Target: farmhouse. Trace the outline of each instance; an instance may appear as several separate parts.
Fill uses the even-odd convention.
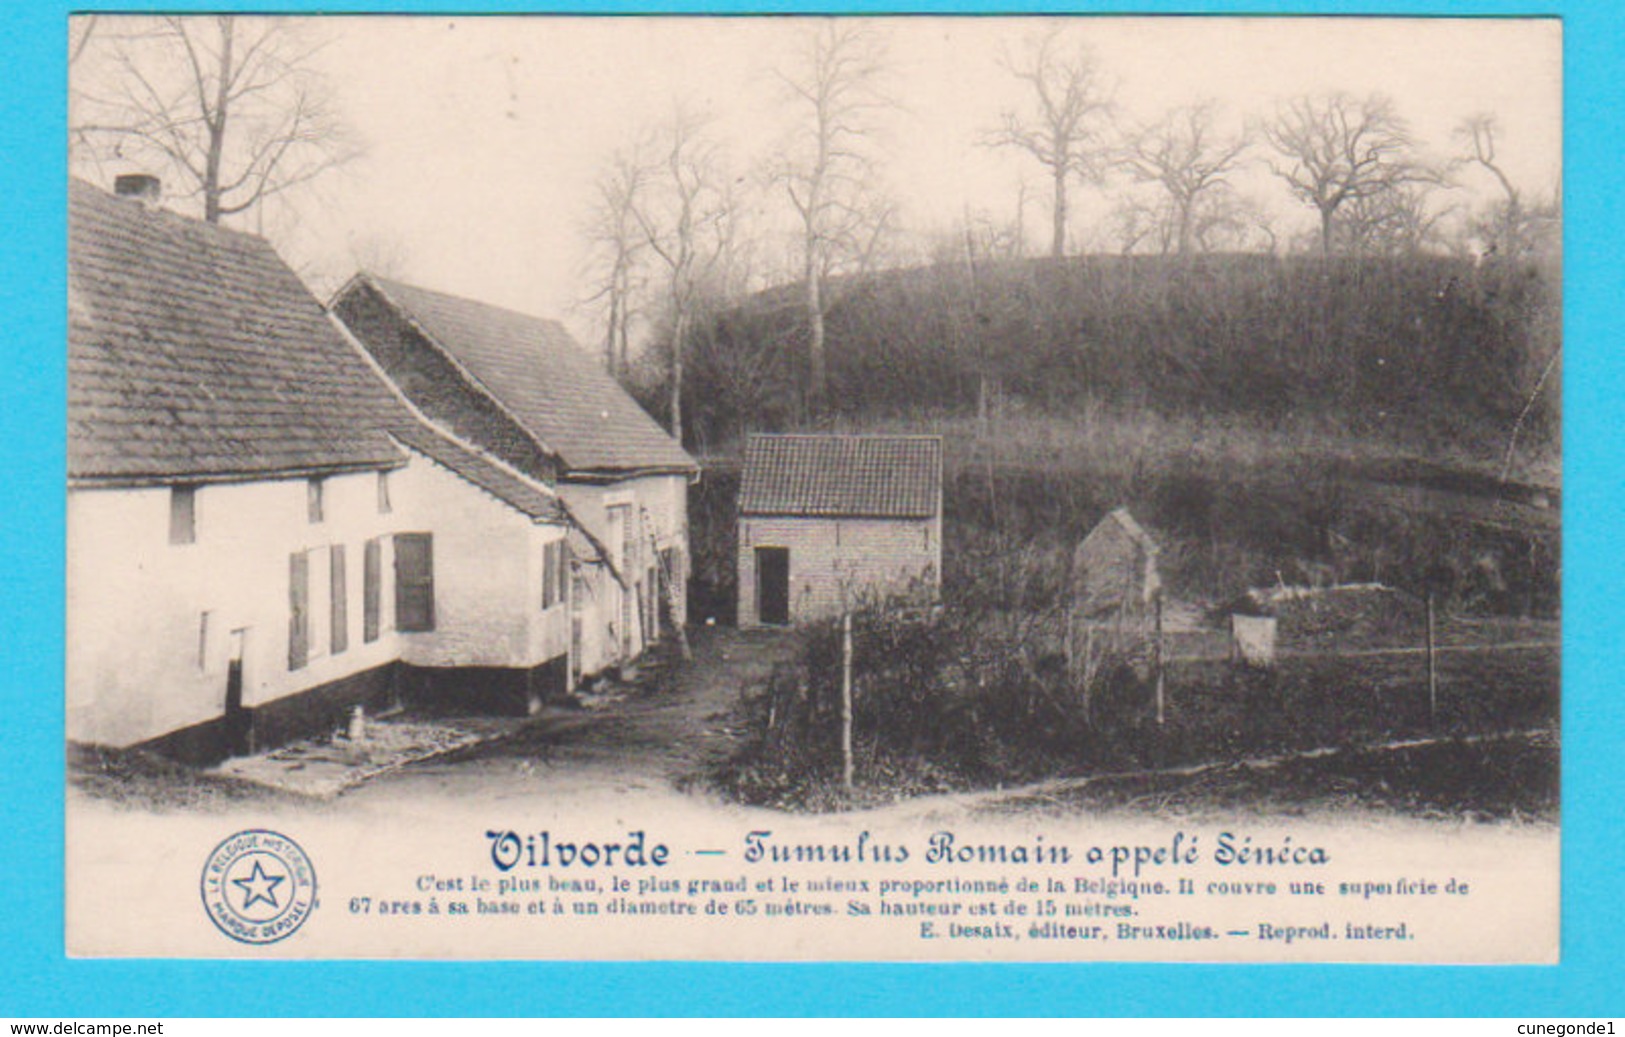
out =
[[[865,602],[898,596],[933,602],[939,594],[942,551],[942,450],[939,436],[754,435],[748,440],[739,504],[738,549],[738,621],[741,627],[798,623],[830,616]]]
[[[590,675],[630,663],[675,624],[685,623],[688,569],[687,487],[698,466],[572,339],[560,323],[362,273],[337,293],[331,308],[411,402],[425,415],[557,492],[578,529],[573,538],[573,663],[578,674]]]
[[[67,735],[71,741],[120,747],[140,745],[201,762],[331,728],[355,704],[388,704],[406,693],[433,692],[521,708],[567,685],[569,640],[566,513],[548,487],[425,419],[402,399],[264,240],[161,210],[152,177],[120,177],[120,198],[78,180],[70,183],[67,564]]]

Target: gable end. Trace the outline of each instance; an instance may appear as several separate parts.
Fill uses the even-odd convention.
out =
[[[344,290],[331,309],[403,393],[424,415],[532,477],[551,483],[559,477],[559,464],[485,394],[469,384],[464,374],[372,285],[358,280]]]

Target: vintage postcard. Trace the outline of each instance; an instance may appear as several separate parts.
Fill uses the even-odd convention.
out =
[[[1557,18],[280,16],[96,14],[69,21],[65,948],[74,957],[900,961],[1550,963],[1559,962],[1563,26]]]

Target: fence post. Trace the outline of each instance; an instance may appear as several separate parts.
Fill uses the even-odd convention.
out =
[[[1154,655],[1155,677],[1156,723],[1160,726],[1165,722],[1164,636],[1163,615],[1163,601],[1160,591],[1155,596],[1155,632]]]
[[[1437,676],[1435,634],[1435,596],[1431,587],[1426,594],[1426,645],[1430,715],[1430,723],[1437,723]]]
[[[840,740],[842,760],[842,788],[850,793],[853,786],[854,772],[852,741],[853,710],[852,705],[852,666],[853,650],[850,612],[843,612],[842,619],[842,691],[840,715],[841,725]]]

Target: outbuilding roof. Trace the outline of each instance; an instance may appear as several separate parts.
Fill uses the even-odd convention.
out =
[[[740,498],[741,514],[832,517],[931,518],[941,513],[942,450],[940,437],[884,435],[764,435],[753,435],[748,439]]]
[[[69,189],[68,469],[72,481],[152,482],[204,481],[399,465],[405,457],[383,430],[405,412],[294,274],[263,239],[115,196],[75,179]]]
[[[475,381],[475,387],[495,400],[545,451],[560,458],[567,474],[585,475],[656,471],[692,472],[697,467],[693,459],[590,357],[558,322],[364,273],[356,279],[369,284]]]

